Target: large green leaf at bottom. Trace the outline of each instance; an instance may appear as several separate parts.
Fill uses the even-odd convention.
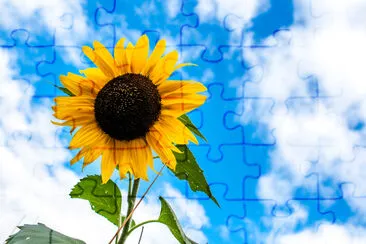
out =
[[[88,176],[80,180],[80,181],[77,185],[76,184],[69,195],[73,198],[77,198],[84,199],[89,201],[93,210],[97,213],[107,218],[111,222],[117,226],[119,226],[120,221],[121,205],[122,198],[121,197],[121,193],[117,185],[113,181],[109,180],[107,183],[103,184],[100,175],[94,175],[92,176]]]
[[[171,232],[179,242],[179,243],[184,244],[195,244],[197,243],[193,241],[188,238],[183,231],[182,228],[179,223],[177,218],[169,204],[166,201],[163,197],[159,197],[159,199],[161,203],[161,209],[159,218],[158,218],[157,222],[164,224],[169,228]]]
[[[39,223],[36,225],[26,225],[18,227],[20,230],[16,233],[8,238],[5,242],[7,244],[85,244],[85,242],[80,240],[69,237],[60,233],[49,228],[43,224]]]
[[[203,192],[210,198],[220,207],[216,199],[213,195],[203,173],[203,170],[199,166],[194,157],[192,153],[186,145],[178,145],[176,147],[184,153],[173,152],[176,158],[177,162],[175,171],[171,170],[175,175],[179,179],[188,181],[190,187],[194,192],[199,191]]]

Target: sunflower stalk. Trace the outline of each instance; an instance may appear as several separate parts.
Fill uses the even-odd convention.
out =
[[[132,212],[134,208],[136,199],[136,196],[138,191],[140,180],[141,179],[135,179],[132,187],[131,194],[129,194],[128,199],[128,208],[126,216],[130,216],[130,217],[125,224],[119,241],[118,240],[118,244],[122,244],[126,242],[125,241],[128,235],[128,233],[132,219]],[[129,181],[130,184],[128,185],[131,185],[131,181]]]
[[[145,197],[146,195],[154,184],[159,176],[160,176],[162,172],[166,165],[163,165],[157,175],[156,175],[154,179],[144,193],[139,200],[134,208],[132,209],[130,214],[128,215],[127,216],[121,226],[120,226],[115,234],[110,241],[109,244],[111,244],[113,241],[117,236],[121,229],[124,227],[126,220],[130,219],[133,213]]]

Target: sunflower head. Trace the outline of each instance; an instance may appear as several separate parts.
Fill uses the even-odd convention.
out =
[[[149,39],[145,34],[139,38],[135,46],[130,43],[125,47],[123,38],[119,40],[115,47],[113,57],[101,43],[95,41],[92,48],[85,46],[82,52],[98,67],[88,68],[79,72],[83,75],[78,75],[70,73],[66,76],[60,76],[61,83],[75,96],[55,97],[54,116],[63,121],[53,123],[63,126],[69,126],[77,130],[70,143],[69,149],[81,149],[71,161],[72,164],[83,159],[83,167],[101,157],[101,171],[103,183],[108,181],[114,170],[118,167],[122,179],[128,171],[137,178],[147,179],[147,166],[153,167],[152,150],[156,153],[167,166],[174,170],[176,165],[176,160],[172,151],[180,152],[174,145],[179,144],[186,144],[190,141],[197,143],[196,138],[184,124],[178,120],[180,116],[196,108],[204,103],[206,97],[198,93],[206,90],[205,86],[198,82],[187,80],[167,80],[174,71],[184,66],[193,65],[188,63],[177,65],[178,57],[177,50],[164,55],[166,45],[165,40],[159,40],[149,56]]]

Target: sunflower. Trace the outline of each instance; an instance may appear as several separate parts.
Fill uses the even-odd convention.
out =
[[[78,71],[83,75],[69,73],[65,76],[60,76],[61,83],[74,95],[55,97],[54,116],[63,122],[52,122],[58,125],[72,127],[72,131],[77,130],[73,135],[69,145],[69,149],[81,149],[71,161],[71,165],[83,159],[83,168],[101,157],[101,172],[103,184],[108,181],[116,168],[123,179],[128,171],[137,178],[148,180],[147,170],[148,166],[153,169],[153,150],[158,155],[163,163],[173,170],[176,166],[176,160],[173,151],[180,153],[179,149],[174,145],[181,144],[187,144],[191,141],[197,144],[197,140],[192,133],[178,118],[182,115],[196,108],[204,103],[206,96],[197,93],[205,91],[206,87],[198,82],[187,80],[167,80],[175,70],[193,64],[185,63],[177,65],[178,57],[178,51],[173,51],[163,56],[166,46],[165,40],[159,40],[149,57],[149,40],[146,35],[142,35],[134,46],[131,42],[125,47],[125,38],[120,39],[115,47],[113,57],[102,43],[94,41],[93,48],[86,46],[82,48],[85,55],[97,66]]]

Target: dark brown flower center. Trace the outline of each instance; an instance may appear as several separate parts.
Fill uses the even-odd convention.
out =
[[[108,82],[98,93],[95,102],[94,108],[96,121],[102,130],[111,137],[118,140],[131,140],[145,136],[153,124],[157,121],[161,111],[161,98],[156,87],[149,78],[139,74],[128,73],[117,77]]]

